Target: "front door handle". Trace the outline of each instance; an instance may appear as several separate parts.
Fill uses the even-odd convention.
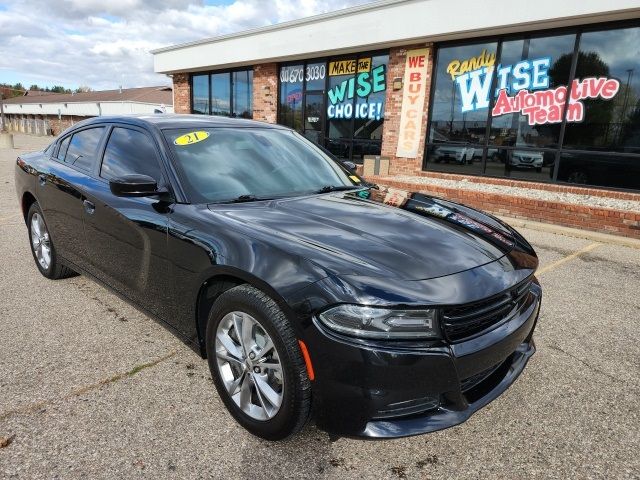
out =
[[[42,186],[45,186],[46,184],[46,175],[42,174],[38,175],[39,184]]]
[[[91,202],[88,200],[84,200],[83,203],[84,208],[87,213],[89,214],[93,214],[95,211],[95,205]]]

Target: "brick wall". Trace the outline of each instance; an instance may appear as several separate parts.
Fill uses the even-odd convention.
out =
[[[63,115],[59,120],[58,115],[33,115],[11,114],[5,115],[7,123],[7,129],[15,132],[30,133],[32,134],[37,133],[33,130],[29,130],[29,126],[20,124],[22,119],[29,121],[39,120],[40,121],[44,120],[48,122],[51,131],[51,135],[56,136],[77,123],[92,117],[84,116]]]
[[[277,123],[278,93],[278,63],[263,64],[255,65],[253,72],[253,119],[270,123]]]
[[[424,44],[419,45],[405,46],[390,49],[387,73],[387,86],[381,155],[390,158],[390,175],[407,174],[413,174],[422,170],[424,147],[426,132],[426,124],[428,116],[429,97],[431,88],[431,82],[433,67],[433,46],[429,47],[426,87],[426,93],[420,132],[420,141],[417,158],[413,159],[397,157],[395,155],[397,149],[403,93],[403,89],[393,91],[393,79],[398,78],[404,79],[406,56],[406,51],[418,48],[424,48]]]
[[[56,136],[68,128],[81,121],[92,117],[80,116],[73,116],[69,115],[67,116],[63,116],[59,120],[57,116],[44,116],[49,120],[51,129],[52,131],[52,135]]]
[[[499,215],[503,215],[566,226],[580,229],[600,232],[640,239],[640,213],[606,208],[574,204],[557,201],[546,201],[506,194],[489,193],[435,185],[428,185],[396,180],[389,177],[371,177],[370,180],[384,187],[392,187],[414,192],[419,192],[443,198],[468,205],[472,207]],[[635,200],[640,200],[640,194],[626,193],[624,198]],[[573,193],[585,193],[596,189],[584,189],[585,192],[574,191]],[[611,197],[616,197],[615,192],[609,192]],[[576,189],[580,187],[566,187]]]
[[[175,113],[191,113],[191,96],[189,78],[189,73],[178,73],[173,75],[174,108]]]

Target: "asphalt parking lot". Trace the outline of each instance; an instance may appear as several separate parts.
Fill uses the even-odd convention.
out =
[[[520,379],[502,396],[462,425],[433,434],[391,441],[373,442],[346,439],[330,440],[328,435],[308,425],[298,437],[276,444],[254,438],[233,421],[215,392],[206,363],[164,328],[83,276],[52,282],[40,276],[29,251],[27,233],[14,192],[13,173],[16,154],[45,145],[43,138],[16,136],[17,150],[0,150],[0,448],[0,478],[327,478],[639,478],[640,464],[640,250],[627,247],[521,228],[541,256],[540,280],[544,289],[543,307],[535,338],[538,350]]]

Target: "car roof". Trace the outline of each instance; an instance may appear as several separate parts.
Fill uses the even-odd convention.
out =
[[[269,123],[245,119],[217,116],[190,114],[145,114],[143,115],[129,115],[103,116],[95,117],[81,122],[83,126],[99,123],[106,123],[110,122],[121,123],[126,123],[143,127],[153,125],[160,129],[189,128],[207,128],[224,127],[247,128],[261,128],[286,129],[286,127]]]

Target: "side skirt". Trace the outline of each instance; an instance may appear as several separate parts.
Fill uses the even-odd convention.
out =
[[[70,261],[65,258],[61,258],[62,262],[70,268],[88,278],[117,296],[124,301],[155,321],[168,330],[202,358],[205,359],[200,346],[197,342],[192,341],[172,325],[148,310],[125,294],[110,285],[99,279],[85,269]]]

